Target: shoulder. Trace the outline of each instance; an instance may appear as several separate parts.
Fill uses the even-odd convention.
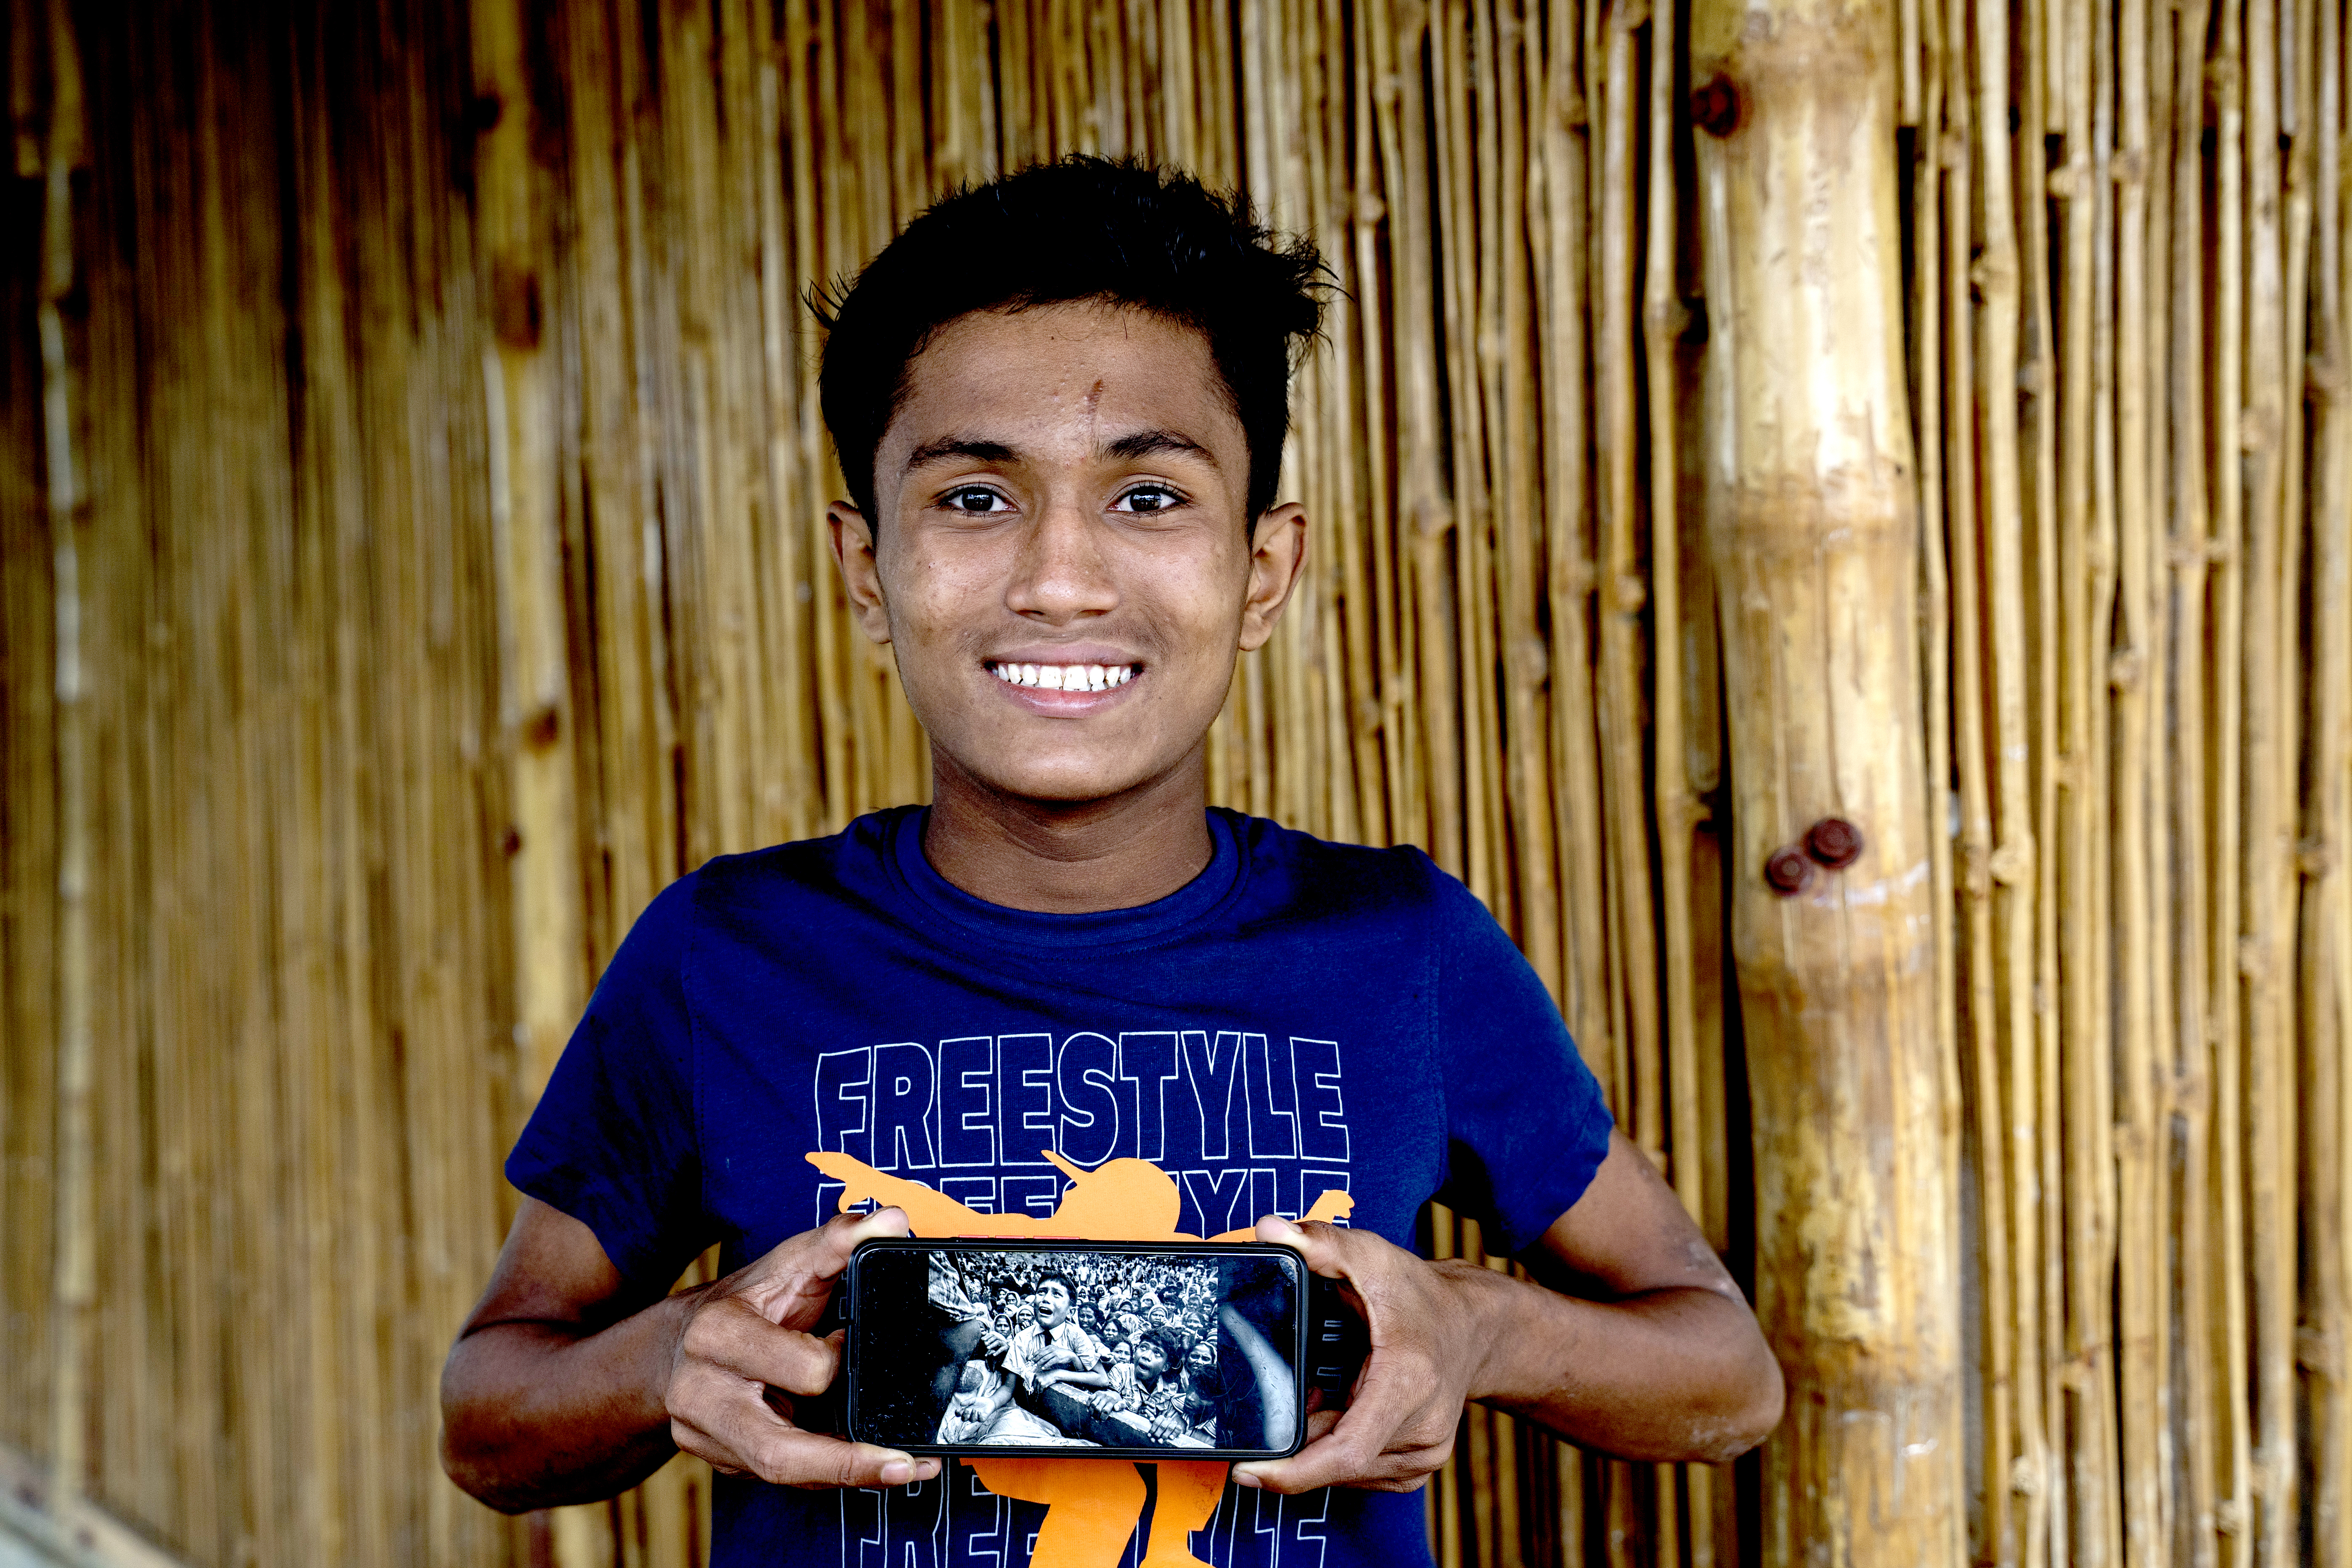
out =
[[[1466,889],[1439,868],[1420,848],[1408,845],[1382,847],[1332,842],[1266,819],[1218,810],[1247,863],[1259,901],[1277,904],[1302,914],[1351,913],[1392,916],[1441,916],[1454,894],[1468,900]]]
[[[672,887],[688,889],[692,914],[702,919],[721,918],[744,907],[798,900],[825,901],[865,898],[873,883],[902,820],[921,808],[903,805],[857,817],[839,833],[712,858]]]

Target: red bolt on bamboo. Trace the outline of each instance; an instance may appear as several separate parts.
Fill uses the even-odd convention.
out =
[[[1811,858],[1830,870],[1841,870],[1851,865],[1859,858],[1864,847],[1864,837],[1853,824],[1839,817],[1826,817],[1813,825],[1806,836],[1804,850]]]
[[[1791,897],[1801,891],[1811,880],[1813,866],[1803,851],[1791,846],[1781,847],[1772,854],[1766,863],[1764,874],[1767,884],[1780,897]]]

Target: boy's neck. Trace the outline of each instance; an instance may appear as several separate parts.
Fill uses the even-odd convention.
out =
[[[934,794],[922,844],[927,860],[942,878],[968,894],[998,906],[1037,912],[1075,913],[1138,907],[1171,895],[1206,869],[1214,853],[1207,825],[1204,759],[1197,748],[1182,767],[1119,796],[1085,803],[1037,802],[994,793],[943,761],[934,766]]]

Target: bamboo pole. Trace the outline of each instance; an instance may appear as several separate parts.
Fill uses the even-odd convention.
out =
[[[1701,223],[1711,313],[1709,542],[1722,591],[1734,806],[1734,939],[1749,1056],[1758,1167],[1759,1307],[1775,1350],[1797,1370],[1788,1421],[1766,1449],[1766,1561],[1953,1562],[1961,1551],[1957,1239],[1935,1023],[1916,662],[1908,421],[1899,354],[1901,311],[1892,272],[1873,265],[1894,226],[1892,27],[1833,8],[1706,5],[1692,16],[1693,75],[1726,85],[1738,106],[1700,146]],[[1861,824],[1865,848],[1815,894],[1782,900],[1765,880],[1766,861],[1831,815]],[[1841,1195],[1831,1244],[1808,1214],[1832,1184]],[[1797,367],[1822,404],[1789,395]],[[1847,170],[1832,187],[1814,184],[1808,169]]]
[[[50,107],[40,148],[42,197],[37,297],[43,468],[49,528],[54,686],[52,709],[56,841],[55,1120],[47,1444],[49,1514],[70,1531],[89,1485],[89,1342],[97,1287],[97,1214],[94,1199],[91,1086],[94,1074],[91,871],[90,666],[85,652],[81,484],[62,301],[75,284],[74,170],[85,161],[87,144],[79,54],[70,19],[62,5],[51,5],[45,19]]]
[[[2352,252],[2352,206],[2343,193],[2347,29],[2341,9],[2323,6],[2315,26],[2313,121],[2305,134],[2317,142],[2314,237],[2318,256],[2312,334],[2315,351],[2310,384],[2318,406],[2314,438],[2310,550],[2311,718],[2301,921],[2304,959],[2301,974],[2311,1127],[2305,1211],[2313,1238],[2314,1371],[2312,1537],[2307,1545],[2315,1562],[2341,1561],[2352,1551],[2352,1390],[2347,1390],[2347,1358],[2352,1358],[2352,1258],[2342,1230],[2352,1211],[2352,1076],[2344,1058],[2352,1047],[2352,876],[2345,863],[2352,849],[2352,315],[2346,310],[2346,257]]]

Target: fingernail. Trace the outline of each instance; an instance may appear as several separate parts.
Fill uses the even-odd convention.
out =
[[[1299,1227],[1286,1218],[1277,1215],[1269,1215],[1261,1219],[1260,1224],[1261,1227],[1270,1227],[1281,1234],[1298,1235],[1303,1233]]]
[[[929,1480],[940,1472],[940,1462],[936,1460],[924,1460],[918,1466],[919,1479]]]
[[[903,1484],[914,1478],[914,1468],[910,1460],[894,1459],[885,1463],[881,1469],[880,1478],[884,1483],[890,1485]]]
[[[1235,1485],[1254,1489],[1262,1489],[1262,1481],[1255,1474],[1239,1469],[1231,1472],[1231,1479]]]

